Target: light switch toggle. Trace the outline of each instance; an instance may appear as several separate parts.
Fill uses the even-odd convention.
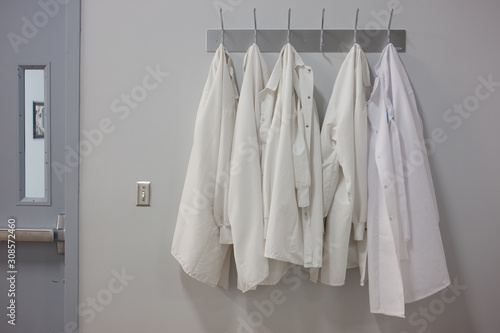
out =
[[[150,206],[151,190],[150,182],[148,181],[138,181],[136,184],[136,206]]]

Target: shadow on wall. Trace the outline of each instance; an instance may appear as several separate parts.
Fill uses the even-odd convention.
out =
[[[418,302],[406,306],[406,319],[371,314],[369,309],[368,288],[359,286],[359,273],[356,269],[348,270],[345,287],[334,287],[310,283],[307,271],[299,267],[293,267],[278,285],[272,286],[260,286],[254,291],[250,291],[244,294],[236,289],[236,271],[232,269],[230,275],[230,289],[212,288],[193,279],[179,269],[184,290],[197,313],[204,332],[241,333],[307,333],[311,332],[374,333],[411,333],[415,332],[442,333],[455,326],[457,332],[473,332],[463,294],[466,287],[456,278],[452,280],[452,285],[443,291]],[[227,326],[221,332],[221,323],[215,318],[223,318]],[[460,320],[456,320],[455,313],[462,313]],[[447,310],[453,306],[453,311]],[[379,328],[374,331],[374,325]],[[464,327],[464,322],[469,323]]]

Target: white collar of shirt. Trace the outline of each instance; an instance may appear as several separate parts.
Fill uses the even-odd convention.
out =
[[[295,67],[303,66],[306,67],[303,61],[291,44],[287,43],[281,50],[280,55],[266,87],[266,89],[273,90],[271,91],[276,91],[277,88],[282,76],[283,68],[283,58],[286,52],[292,52],[294,59],[293,64],[294,62]]]

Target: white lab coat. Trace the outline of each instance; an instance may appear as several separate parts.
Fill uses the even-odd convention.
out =
[[[261,93],[261,141],[263,145],[263,194],[265,225],[265,256],[270,258],[308,267],[320,267],[322,262],[322,240],[323,236],[321,155],[319,122],[313,96],[314,85],[312,69],[305,64],[292,46],[288,44],[283,47],[266,87]]]
[[[231,170],[229,192],[228,213],[232,234],[235,261],[238,277],[238,288],[244,292],[251,290],[266,280],[265,284],[276,284],[286,272],[289,266],[285,263],[266,258],[264,254],[264,223],[262,197],[261,144],[259,138],[259,133],[261,113],[260,108],[259,92],[263,90],[269,78],[269,71],[257,45],[253,44],[248,50],[244,60],[243,70],[244,74],[236,116],[231,158]]]
[[[375,67],[376,79],[373,92],[368,103],[369,133],[369,174],[368,243],[368,258],[370,306],[371,312],[404,317],[404,304],[422,299],[448,286],[450,281],[447,269],[438,222],[439,218],[433,184],[424,142],[422,122],[419,116],[413,91],[406,73],[394,46],[390,43],[382,53],[381,58]]]
[[[228,188],[230,172],[230,157],[234,126],[234,121],[238,97],[237,86],[235,82],[234,70],[231,58],[222,44],[215,53],[199,106],[195,126],[194,139],[181,201],[171,250],[172,254],[179,262],[187,274],[200,281],[213,286],[220,285],[227,288],[228,284],[231,235],[227,213]]]
[[[324,214],[327,218],[324,242],[323,266],[321,270],[321,282],[333,286],[339,286],[345,284],[346,268],[360,267],[362,286],[365,280],[366,260],[366,243],[365,232],[368,196],[367,181],[367,123],[366,104],[371,88],[369,67],[362,49],[358,44],[354,44],[343,63],[339,71],[325,116],[321,133],[321,140],[323,164],[323,176]],[[317,272],[311,271],[311,280],[315,281],[317,277]]]

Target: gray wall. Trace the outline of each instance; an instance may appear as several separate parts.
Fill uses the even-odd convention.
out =
[[[176,1],[87,0],[82,3],[81,216],[80,307],[83,332],[251,332],[332,332],[497,332],[500,325],[499,255],[500,251],[500,189],[499,164],[500,84],[478,89],[484,79],[500,83],[498,32],[500,28],[500,1],[430,0],[318,1],[278,0],[274,1],[210,0]],[[287,8],[292,8],[292,28],[319,29],[322,8],[326,7],[325,29],[352,29],[356,7],[360,7],[359,28],[385,26],[387,7],[397,6],[392,28],[407,30],[407,52],[401,56],[415,90],[425,128],[425,136],[431,138],[434,129],[441,128],[447,137],[430,143],[430,159],[441,217],[441,229],[450,272],[455,287],[408,306],[406,320],[369,314],[368,289],[357,284],[357,272],[349,273],[346,287],[338,288],[310,284],[300,272],[293,272],[279,285],[243,294],[235,289],[234,273],[231,290],[212,289],[186,276],[169,252],[191,146],[197,106],[213,54],[205,52],[205,29],[219,27],[217,3],[226,5],[225,28],[253,28],[252,8],[257,7],[259,28],[286,28]],[[322,119],[337,72],[346,54],[302,54],[304,61],[314,69],[316,84],[316,97]],[[150,180],[152,184],[152,207],[135,207],[135,183],[139,180]],[[161,77],[156,88],[141,95],[144,76],[157,67],[169,76]],[[233,56],[240,84],[243,54],[236,52]],[[128,108],[122,97],[132,93],[140,101]],[[273,67],[278,54],[266,54],[268,66]],[[374,66],[379,54],[368,54],[370,64]],[[465,104],[461,113],[454,111],[454,105]]]

